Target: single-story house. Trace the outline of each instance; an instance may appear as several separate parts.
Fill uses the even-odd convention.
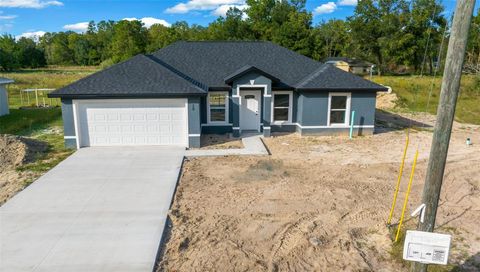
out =
[[[356,112],[353,122],[356,133],[368,134],[373,133],[375,112],[376,92],[388,90],[384,87],[330,65],[321,63],[270,42],[207,42],[177,42],[148,55],[139,55],[89,76],[51,93],[48,97],[61,98],[66,146],[73,147],[123,145],[180,145],[188,147],[199,147],[201,134],[217,133],[232,133],[236,138],[243,132],[258,132],[267,137],[273,132],[298,132],[302,135],[326,135],[348,133],[352,110]]]
[[[0,78],[0,116],[6,115],[9,114],[9,107],[8,94],[6,89],[6,85],[15,82],[12,80],[7,78],[1,77]]]
[[[331,58],[326,58],[324,61],[325,63],[332,64],[338,68],[351,73],[359,75],[365,75],[370,74],[374,65],[372,63],[365,61],[353,58],[341,57],[329,57]]]

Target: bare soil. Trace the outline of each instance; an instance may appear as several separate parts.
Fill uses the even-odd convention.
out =
[[[164,271],[404,271],[409,269],[392,254],[392,243],[390,231],[386,224],[405,140],[404,122],[413,117],[384,113],[379,134],[351,139],[343,137],[301,137],[296,134],[282,135],[264,139],[272,155],[268,157],[236,157],[198,158],[186,162],[170,214],[172,225],[159,270]],[[480,166],[480,126],[456,124],[453,132],[437,219],[437,232],[453,234],[454,239],[450,257],[451,263],[466,271],[478,271],[480,246]],[[417,147],[420,153],[406,217],[420,204],[432,133],[426,129],[410,131],[410,144],[400,193],[394,218],[398,222],[415,151]],[[434,119],[430,116],[418,115],[414,121],[428,125]],[[416,219],[407,219],[406,228],[412,228]],[[470,137],[473,145],[467,146],[464,141]]]
[[[239,138],[235,138],[230,135],[232,134],[206,134],[201,136],[201,148],[199,149],[234,149],[243,148],[243,146],[242,142]]]
[[[34,161],[47,150],[47,144],[43,142],[36,140],[18,136],[10,135],[0,135],[0,205],[3,203],[19,191],[20,191],[28,184],[27,181],[29,181],[36,177],[35,173],[27,172],[22,172],[16,171],[16,168],[23,165]]]

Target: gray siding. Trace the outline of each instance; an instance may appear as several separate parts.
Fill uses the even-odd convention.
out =
[[[74,121],[73,108],[71,99],[62,99],[61,102],[62,115],[64,128],[64,136],[67,137],[76,137]],[[65,147],[70,148],[76,148],[76,139],[74,138],[70,138],[68,139],[64,139]]]
[[[374,125],[375,116],[376,96],[376,92],[353,92],[351,99],[351,105],[352,111],[355,111],[355,116],[354,125]]]
[[[299,94],[300,96],[299,102],[300,108],[299,106],[300,112],[297,114],[301,115],[299,124],[303,126],[327,126],[328,102],[328,92],[304,92]]]
[[[192,97],[188,99],[188,131],[189,147],[196,148],[200,147],[201,122],[201,105],[200,107],[201,102],[199,97]]]
[[[9,110],[8,95],[5,86],[6,85],[0,84],[0,116],[1,116],[9,114]]]

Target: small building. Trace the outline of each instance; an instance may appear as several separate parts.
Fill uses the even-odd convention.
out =
[[[0,116],[1,116],[9,114],[9,107],[8,96],[6,88],[6,85],[14,82],[13,80],[6,78],[0,77]]]
[[[359,75],[365,75],[370,74],[371,70],[374,65],[372,63],[353,58],[341,57],[329,57],[331,58],[326,58],[324,61],[325,63],[332,64],[338,68],[351,73]]]
[[[263,133],[266,138],[276,132],[297,132],[302,135],[325,135],[348,134],[351,126],[355,135],[373,134],[374,128],[376,93],[386,91],[387,88],[327,64],[321,63],[270,42],[177,42],[148,55],[139,55],[84,78],[49,94],[49,98],[61,98],[66,147],[75,147],[126,145],[178,145],[188,147],[200,147],[200,135],[232,133],[236,138],[245,132]]]

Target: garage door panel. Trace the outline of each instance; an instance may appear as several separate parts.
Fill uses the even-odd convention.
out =
[[[81,146],[99,146],[122,145],[178,145],[187,146],[187,136],[188,130],[186,116],[185,99],[156,99],[154,100],[132,100],[117,102],[107,100],[101,101],[81,101],[78,105],[78,117]]]

